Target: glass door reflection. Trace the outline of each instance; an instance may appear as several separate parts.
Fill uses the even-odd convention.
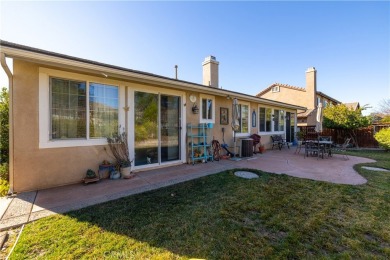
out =
[[[160,109],[161,137],[161,162],[171,161],[180,159],[180,101],[180,97],[174,96],[160,95]]]
[[[134,103],[134,117],[135,125],[134,123],[135,139],[135,166],[150,164],[154,164],[159,162],[159,152],[158,154],[159,146],[159,126],[158,113],[159,107],[158,98],[158,94],[147,93],[141,92],[135,92]]]

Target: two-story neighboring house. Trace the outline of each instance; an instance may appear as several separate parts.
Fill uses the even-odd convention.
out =
[[[336,105],[341,103],[341,102],[317,90],[316,69],[313,67],[309,67],[306,72],[306,86],[305,88],[293,86],[286,84],[275,83],[271,85],[256,95],[259,97],[292,104],[302,106],[307,108],[307,111],[299,110],[297,116],[297,126],[314,126],[316,121],[316,110],[319,103],[322,103],[324,108],[325,107],[331,104]]]

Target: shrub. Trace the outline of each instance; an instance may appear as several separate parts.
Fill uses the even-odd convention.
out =
[[[8,181],[1,179],[0,180],[0,197],[7,195],[7,194],[9,190],[9,185]]]
[[[8,193],[9,187],[8,179],[9,177],[9,171],[8,164],[6,163],[2,164],[0,164],[0,196],[4,196]]]
[[[8,180],[9,178],[9,168],[7,163],[3,163],[5,164],[0,164],[0,179],[4,180]]]
[[[387,150],[390,150],[390,128],[385,128],[387,129],[383,129],[376,133],[374,137],[378,141],[379,145]]]
[[[9,98],[8,89],[6,88],[2,88],[0,92],[0,164],[6,162],[8,162],[8,155],[9,157],[8,151],[9,143],[8,145],[9,139],[9,107]]]

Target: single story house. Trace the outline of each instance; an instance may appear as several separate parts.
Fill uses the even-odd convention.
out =
[[[130,156],[134,161],[132,167],[135,172],[154,168],[187,163],[189,155],[189,141],[186,133],[189,125],[213,124],[213,128],[209,130],[207,143],[211,141],[213,137],[221,143],[226,142],[231,148],[233,145],[233,133],[231,125],[232,101],[237,99],[239,106],[239,129],[236,133],[236,138],[245,138],[254,133],[261,135],[263,144],[269,146],[271,142],[270,137],[273,133],[285,136],[295,136],[297,110],[305,110],[303,107],[218,88],[218,61],[212,56],[207,57],[203,63],[203,84],[199,84],[79,58],[34,48],[5,41],[0,41],[1,64],[9,79],[10,109],[10,186],[13,193],[53,187],[80,182],[89,168],[96,170],[103,160],[113,160],[107,145],[106,137],[119,131],[127,131]],[[14,61],[12,73],[5,58],[10,58]]]

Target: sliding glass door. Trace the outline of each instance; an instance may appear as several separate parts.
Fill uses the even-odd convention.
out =
[[[135,166],[151,164],[160,164],[166,162],[180,160],[180,130],[181,126],[180,117],[180,97],[141,92],[135,92],[134,99],[134,125],[135,147]]]
[[[160,106],[161,138],[161,162],[165,162],[172,161],[180,159],[180,110],[180,97],[172,96],[160,95]]]

